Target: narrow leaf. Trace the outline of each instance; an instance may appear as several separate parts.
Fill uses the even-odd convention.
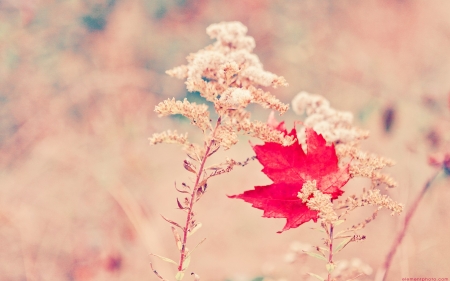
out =
[[[188,267],[190,263],[191,259],[191,255],[187,255],[185,258],[185,260],[183,262],[183,267],[182,265],[183,270],[186,270]]]
[[[205,179],[198,184],[198,187],[203,187],[206,183],[208,179],[209,178]]]
[[[353,238],[354,237],[350,237],[346,239],[341,242],[335,249],[335,253],[337,253],[342,250],[345,246],[349,244]]]
[[[175,181],[174,186],[175,188],[178,192],[183,193],[190,193],[187,191],[178,189]]]
[[[321,251],[325,252],[329,252],[329,249],[322,247],[318,247],[320,250]]]
[[[345,229],[347,230],[343,230],[339,232],[334,236],[337,237],[345,233],[352,232],[355,230],[353,229]]]
[[[194,159],[194,155],[193,157],[190,153],[187,153],[187,155],[190,159],[194,161],[198,161],[195,157]]]
[[[303,252],[305,253],[312,257],[325,261],[327,261],[325,257],[322,255],[318,253],[306,251]]]
[[[194,234],[197,230],[201,228],[202,224],[201,223],[197,223],[195,227],[188,232],[188,237]]]
[[[183,232],[184,230],[184,228],[177,223],[168,219],[161,215],[162,218],[171,224],[177,227],[179,227]]]
[[[173,226],[171,227],[176,243],[178,248],[181,252],[182,247],[182,243],[180,235],[178,233],[174,227]]]
[[[320,276],[313,273],[308,273],[309,275],[318,279],[319,280],[324,281],[325,279],[321,277]]]
[[[328,251],[329,253],[329,249],[327,249],[323,247],[315,247],[316,250],[324,256],[325,256]]]
[[[193,173],[196,174],[196,171],[192,168],[192,164],[185,160],[183,164],[185,169],[188,171]]]
[[[184,271],[178,271],[175,277],[177,281],[181,281],[183,279],[184,275]]]
[[[171,259],[158,255],[151,253],[149,254],[156,257],[157,257],[166,262],[172,263],[173,264],[177,266],[179,265],[174,261]]]
[[[203,191],[202,187],[199,187],[197,190],[197,198],[200,198],[203,193]]]
[[[324,230],[327,235],[327,236],[331,236],[330,235],[328,226],[329,225],[323,222],[321,222],[321,226],[323,230]]]
[[[337,235],[339,236],[335,236],[334,239],[342,239],[346,238],[353,237],[353,235]]]
[[[314,227],[310,228],[310,229],[318,231],[322,233],[326,233],[324,229],[315,227]]]
[[[190,194],[190,192],[183,190],[181,190],[176,187],[175,188],[178,192],[186,194]]]
[[[337,226],[343,223],[344,222],[346,221],[344,220],[340,220],[333,222],[333,226]]]
[[[217,165],[213,165],[206,168],[204,169],[209,170],[210,170],[214,171],[222,169],[222,165],[218,164]]]
[[[220,145],[218,146],[211,151],[208,155],[208,157],[212,155],[220,149]]]
[[[179,201],[177,197],[177,204],[180,210],[181,209],[183,210],[187,207],[183,207],[181,203]]]

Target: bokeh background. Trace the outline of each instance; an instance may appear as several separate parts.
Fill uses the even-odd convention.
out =
[[[184,217],[176,209],[174,183],[189,180],[182,166],[184,155],[178,147],[169,145],[149,147],[147,139],[152,133],[167,129],[189,132],[194,138],[201,134],[181,118],[158,118],[153,111],[155,104],[169,97],[199,99],[195,94],[186,92],[183,82],[167,76],[164,71],[185,62],[185,57],[212,42],[205,33],[207,25],[222,21],[242,21],[256,41],[256,52],[267,70],[285,77],[291,86],[272,92],[288,103],[301,90],[325,96],[335,108],[353,112],[358,127],[371,131],[371,136],[363,145],[364,149],[394,159],[398,164],[387,171],[399,182],[399,188],[390,191],[392,197],[408,206],[435,169],[428,165],[428,155],[445,151],[449,140],[450,46],[450,2],[434,0],[298,1],[263,0],[0,0],[0,280],[158,280],[149,267],[150,259],[161,273],[172,281],[176,271],[172,266],[149,256],[151,252],[176,259],[177,253],[169,225],[162,220],[160,214],[177,221]],[[246,167],[212,180],[205,196],[196,207],[198,219],[204,225],[192,239],[192,243],[208,238],[195,252],[190,268],[206,280],[250,280],[263,276],[276,279],[303,280],[301,274],[307,271],[323,273],[323,263],[312,258],[289,264],[284,261],[292,241],[320,244],[320,240],[309,224],[282,234],[275,234],[285,222],[261,218],[262,212],[226,196],[269,182],[256,161]],[[394,260],[388,280],[398,280],[402,277],[450,277],[450,242],[448,238],[450,219],[450,192],[448,179],[439,179],[426,195]],[[351,244],[337,258],[342,260],[358,257],[376,271],[381,265],[404,217],[390,217],[389,212],[381,212],[378,218],[361,232],[368,238],[359,244]],[[237,147],[219,155],[242,160],[254,154],[244,137]],[[254,117],[264,121],[270,112],[254,107]],[[290,125],[301,117],[288,112],[284,117]],[[363,188],[368,182],[355,180],[349,188]],[[353,217],[358,220],[369,214],[368,210]]]

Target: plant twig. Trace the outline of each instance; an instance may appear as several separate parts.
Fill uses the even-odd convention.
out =
[[[196,201],[197,189],[201,186],[198,186],[200,182],[204,169],[205,164],[212,146],[214,142],[214,137],[217,130],[221,123],[221,117],[219,117],[216,124],[211,136],[211,139],[207,145],[202,161],[199,168],[197,172],[195,184],[191,194],[191,198],[189,204],[188,212],[187,214],[185,227],[183,231],[183,235],[182,246],[180,253],[180,259],[178,267],[178,272],[183,271],[183,264],[187,256],[186,251],[186,247],[189,228],[193,215],[193,206]]]
[[[402,228],[398,234],[396,238],[387,255],[382,268],[378,271],[377,276],[375,280],[380,281],[387,281],[387,274],[391,265],[393,258],[405,235],[407,229],[410,224],[410,222],[425,194],[439,174],[440,174],[441,170],[439,170],[429,178],[416,198],[409,209],[405,217]]]
[[[330,266],[333,262],[333,232],[334,228],[332,223],[330,223],[329,234],[329,251],[328,264],[330,264]],[[331,281],[331,271],[328,271],[328,276],[327,281]]]

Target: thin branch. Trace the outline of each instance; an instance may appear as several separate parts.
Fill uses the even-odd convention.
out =
[[[247,165],[248,163],[249,165],[249,162],[254,160],[258,157],[256,156],[252,156],[246,159],[247,160],[240,162],[238,162],[235,164],[243,167]]]
[[[378,271],[376,279],[378,281],[387,281],[387,274],[391,265],[394,256],[398,248],[402,242],[405,235],[407,229],[410,224],[410,222],[425,194],[435,180],[441,172],[439,169],[434,175],[429,178],[416,198],[409,209],[405,217],[402,228],[398,234],[386,257],[385,261],[382,268]]]
[[[332,264],[333,262],[333,241],[334,237],[333,236],[333,232],[334,228],[332,223],[330,223],[329,234],[329,251],[328,264]],[[329,270],[327,281],[331,281],[331,273]]]
[[[183,264],[186,258],[186,248],[189,226],[191,222],[193,215],[193,206],[196,201],[197,191],[199,187],[200,180],[202,176],[205,164],[212,146],[214,142],[214,137],[217,130],[221,123],[221,117],[219,117],[217,121],[216,125],[212,133],[210,142],[204,144],[207,146],[201,163],[197,173],[194,187],[192,191],[190,202],[187,215],[185,227],[183,233],[182,248],[180,254],[180,259],[178,268],[178,272],[183,270]]]

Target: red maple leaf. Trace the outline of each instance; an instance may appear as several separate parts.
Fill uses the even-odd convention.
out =
[[[272,128],[276,130],[284,132],[286,134],[287,132],[284,121],[280,122],[277,121],[279,120],[276,120],[274,111],[271,111],[271,112],[268,119],[267,124]]]
[[[254,190],[250,190],[238,195],[228,196],[232,198],[238,198],[252,204],[254,208],[264,210],[263,217],[272,218],[287,218],[286,224],[280,233],[291,228],[295,228],[306,222],[312,220],[316,222],[318,218],[318,212],[310,209],[298,197],[298,192],[302,190],[303,184],[308,181],[316,180],[317,188],[326,194],[330,194],[334,200],[344,192],[340,188],[347,183],[350,178],[348,167],[339,168],[334,145],[326,145],[325,139],[310,128],[306,128],[306,134],[307,154],[303,150],[301,144],[296,142],[289,146],[283,146],[277,143],[267,143],[253,146],[258,160],[264,167],[262,171],[272,180],[273,184],[266,186],[256,186]],[[285,131],[283,122],[276,125],[276,121],[269,119],[269,125],[281,131]],[[297,136],[295,127],[289,135]]]

